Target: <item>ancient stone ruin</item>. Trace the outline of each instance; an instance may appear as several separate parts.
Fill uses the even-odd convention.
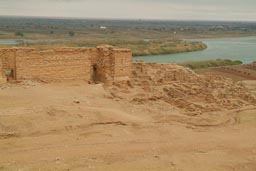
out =
[[[239,109],[245,106],[256,104],[256,96],[248,89],[238,82],[237,83],[230,79],[217,75],[209,73],[210,74],[201,75],[188,68],[172,63],[147,63],[138,61],[133,63],[131,79],[129,87],[121,86],[114,86],[110,87],[110,91],[114,98],[125,99],[137,105],[148,104],[153,105],[161,102],[161,111],[165,104],[172,106],[187,115],[194,116],[215,111],[220,111],[228,109],[232,110],[235,109]]]
[[[108,46],[99,46],[95,48],[62,48],[45,51],[37,51],[31,48],[10,48],[0,49],[0,82],[4,80],[10,81],[13,80],[36,80],[46,82],[69,80],[84,80],[90,82],[101,82],[107,84],[112,84],[116,82],[122,82],[129,81],[131,72],[132,62],[132,54],[130,50]]]

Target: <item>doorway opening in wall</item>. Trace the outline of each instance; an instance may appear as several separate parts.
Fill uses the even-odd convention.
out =
[[[92,74],[92,81],[97,84],[100,83],[100,80],[98,67],[95,63],[95,65],[93,65]]]
[[[9,69],[5,70],[5,75],[7,79],[7,82],[9,82],[13,80],[14,80],[14,76],[13,69]]]

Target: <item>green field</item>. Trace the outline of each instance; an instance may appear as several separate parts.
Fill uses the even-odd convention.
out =
[[[215,60],[196,61],[190,61],[182,63],[177,63],[180,65],[187,67],[191,69],[203,69],[213,67],[228,66],[237,65],[241,65],[242,63],[242,62],[237,60],[221,59],[217,59]]]

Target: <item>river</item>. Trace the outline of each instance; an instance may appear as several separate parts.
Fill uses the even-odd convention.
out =
[[[223,38],[201,39],[194,39],[191,41],[201,41],[207,44],[208,48],[202,51],[189,52],[183,53],[170,54],[158,55],[144,56],[134,57],[134,60],[142,60],[148,62],[178,62],[195,61],[199,61],[213,59],[224,59],[239,60],[243,62],[244,63],[249,63],[253,61],[256,61],[256,37],[242,37],[238,38]]]
[[[23,40],[0,40],[0,45],[18,45],[23,43]]]

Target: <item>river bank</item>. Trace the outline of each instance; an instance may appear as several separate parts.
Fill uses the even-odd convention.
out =
[[[207,48],[207,45],[199,41],[176,40],[171,39],[153,40],[147,40],[149,39],[141,40],[113,40],[108,40],[0,40],[0,45],[5,46],[24,46],[33,47],[40,50],[49,49],[56,47],[94,47],[101,44],[107,44],[120,47],[127,48],[131,49],[133,53],[133,56],[144,56],[153,55],[168,54],[185,52],[189,52],[203,50]]]
[[[194,41],[201,41],[205,44],[207,45],[207,49],[200,51],[184,53],[170,54],[162,55],[158,55],[144,56],[134,57],[134,60],[142,60],[146,62],[174,62],[176,63],[192,61],[198,61],[213,60],[220,59],[239,60],[243,62],[244,63],[250,63],[256,60],[256,48],[255,50],[256,43],[256,37],[240,37],[238,38],[222,38],[200,39],[191,39]]]
[[[242,63],[242,62],[238,60],[234,60],[233,62],[233,60],[225,59],[215,59],[217,60],[212,60],[196,61],[191,61],[179,63],[177,64],[185,67],[187,67],[194,70],[195,69],[202,69],[214,67],[226,66],[241,65]]]

